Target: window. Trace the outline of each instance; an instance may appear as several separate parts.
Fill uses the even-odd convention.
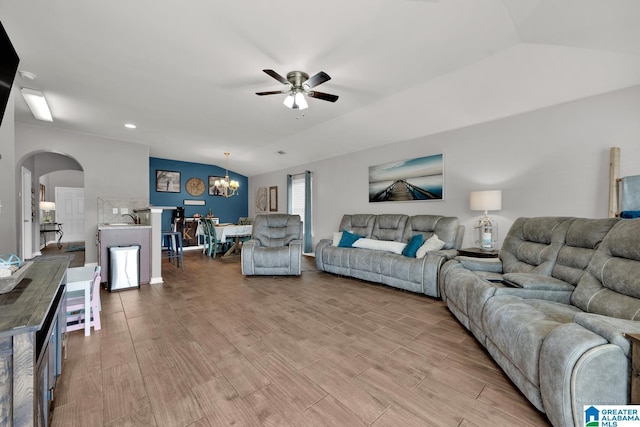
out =
[[[308,253],[313,252],[312,237],[312,214],[311,191],[311,172],[307,171],[303,174],[295,175],[288,175],[288,214],[300,215],[303,223],[303,252]]]
[[[298,215],[304,220],[305,216],[305,179],[304,175],[301,175],[292,177],[291,202],[291,214]]]

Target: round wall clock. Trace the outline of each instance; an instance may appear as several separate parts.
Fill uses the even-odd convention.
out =
[[[205,191],[205,184],[203,180],[199,178],[190,178],[185,185],[186,190],[188,194],[195,197],[202,195]]]

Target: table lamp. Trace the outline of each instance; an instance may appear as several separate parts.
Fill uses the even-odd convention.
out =
[[[44,219],[45,223],[51,223],[52,219],[50,213],[51,211],[55,211],[55,203],[53,202],[42,201],[41,203],[40,201],[40,209],[45,212],[45,217]]]
[[[502,190],[491,190],[489,191],[475,191],[470,193],[470,209],[476,211],[484,211],[484,216],[478,220],[474,227],[476,231],[476,242],[482,250],[489,251],[494,249],[498,239],[498,226],[497,222],[488,216],[488,211],[494,211],[501,210],[502,194]]]

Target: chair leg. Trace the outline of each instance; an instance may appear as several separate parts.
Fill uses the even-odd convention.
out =
[[[100,330],[101,328],[101,321],[99,308],[98,310],[97,307],[93,307],[92,306],[91,311],[93,315],[93,320],[91,321],[94,327],[94,330]]]

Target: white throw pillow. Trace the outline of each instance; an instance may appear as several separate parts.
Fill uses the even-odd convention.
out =
[[[406,243],[399,242],[395,241],[386,241],[373,239],[363,238],[359,238],[353,245],[353,247],[369,249],[386,251],[398,254],[401,254],[403,250],[406,246]]]
[[[438,238],[438,237],[435,233],[433,236],[426,240],[422,246],[417,250],[416,254],[416,258],[423,258],[427,253],[427,252],[440,250],[444,247],[446,243]]]
[[[332,239],[332,246],[333,246],[337,247],[342,237],[342,232],[333,232]]]

